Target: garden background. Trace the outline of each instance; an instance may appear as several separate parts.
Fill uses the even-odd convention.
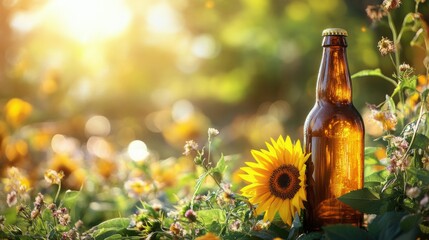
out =
[[[21,169],[30,187],[38,186],[46,170],[64,171],[63,189],[84,189],[72,217],[81,218],[88,227],[118,215],[132,213],[135,201],[123,184],[130,179],[149,175],[172,193],[182,184],[178,173],[192,171],[187,158],[182,156],[184,143],[191,138],[202,145],[207,140],[207,128],[214,127],[221,132],[216,147],[230,157],[232,171],[251,158],[250,149],[263,148],[265,141],[284,133],[295,139],[302,139],[302,127],[306,116],[314,103],[316,81],[321,55],[321,30],[330,27],[342,27],[348,31],[348,57],[351,74],[361,70],[380,68],[384,73],[392,72],[391,64],[380,56],[376,42],[383,36],[390,37],[386,22],[372,22],[365,13],[367,4],[380,4],[376,1],[308,0],[242,0],[238,1],[192,0],[163,1],[159,0],[103,0],[39,0],[35,1],[3,0],[0,5],[0,103],[3,110],[0,123],[1,149],[0,166],[2,177],[7,177],[6,168],[13,166]],[[394,87],[379,79],[370,77],[353,79],[353,102],[364,117],[371,113],[365,103],[381,103]],[[421,62],[425,56],[424,50],[403,44],[404,60],[415,67],[416,73],[425,74]],[[401,25],[404,13],[413,9],[415,1],[405,1],[392,15],[397,25]],[[372,144],[372,138],[381,134],[382,130],[378,125],[368,123],[366,127],[367,143]],[[419,8],[429,22],[429,6],[425,2]],[[415,34],[403,35],[404,42],[410,42]],[[0,212],[5,212],[6,205],[0,203]],[[241,181],[230,179],[238,187]],[[5,193],[0,191],[0,199],[5,199]]]

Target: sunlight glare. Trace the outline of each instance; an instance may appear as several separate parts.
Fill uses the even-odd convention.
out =
[[[52,21],[58,21],[60,27],[64,28],[67,34],[81,42],[86,42],[96,40],[101,40],[106,38],[113,37],[123,32],[128,25],[131,19],[131,12],[122,0],[75,0],[71,1],[67,0],[52,0],[47,6],[48,12],[51,13],[56,20]]]
[[[21,11],[16,13],[12,16],[12,17],[9,24],[10,24],[11,28],[18,31],[19,32],[23,33],[27,33],[34,29],[39,23],[40,21],[40,17],[37,13],[33,12],[25,12]]]
[[[169,4],[165,3],[161,3],[155,5],[149,9],[146,19],[148,27],[148,30],[154,33],[163,33],[167,34],[171,33],[175,33],[179,31],[181,27],[179,22],[179,18],[178,14]]]

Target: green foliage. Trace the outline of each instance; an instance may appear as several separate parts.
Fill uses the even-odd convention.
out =
[[[362,212],[364,212],[370,214],[380,214],[380,211],[384,210],[383,206],[388,203],[380,199],[377,195],[372,192],[367,188],[363,188],[363,189],[353,191],[346,194],[340,197],[339,200],[345,203]]]
[[[415,12],[406,14],[398,34],[391,17],[391,9],[385,10],[389,27],[392,32],[393,42],[384,41],[387,45],[379,45],[380,51],[385,47],[395,69],[392,78],[382,73],[380,69],[360,71],[352,76],[355,78],[373,76],[386,80],[395,86],[393,93],[387,96],[385,101],[377,106],[372,108],[374,119],[382,123],[384,130],[384,134],[380,139],[386,142],[385,150],[387,155],[385,159],[377,159],[374,154],[375,148],[369,147],[365,152],[365,162],[377,166],[384,165],[385,169],[373,172],[365,176],[365,188],[353,191],[340,197],[339,200],[364,213],[369,214],[366,236],[362,235],[357,228],[335,226],[324,229],[328,238],[339,239],[405,239],[428,238],[429,198],[429,173],[428,169],[429,143],[429,127],[427,101],[427,83],[418,83],[417,79],[428,79],[429,66],[425,65],[426,75],[418,75],[414,73],[414,69],[407,64],[400,64],[400,41],[403,33],[409,31],[414,32],[415,36],[410,45],[416,45],[417,39],[422,38],[421,32],[428,32],[427,26],[423,19],[419,18],[418,6],[420,2],[416,1]],[[429,45],[419,45],[426,50],[427,58],[429,58]],[[391,53],[388,49],[394,49]],[[412,98],[417,99],[413,103]]]
[[[339,225],[326,226],[328,227],[323,227],[323,230],[327,239],[343,240],[356,239],[372,239],[369,233],[363,229],[357,228],[350,225],[345,225],[337,224]]]
[[[89,231],[91,231],[91,235],[95,240],[110,239],[117,239],[122,237],[120,236],[127,236],[129,232],[128,229],[131,220],[128,218],[117,218],[115,219],[110,219],[106,221],[101,223]]]

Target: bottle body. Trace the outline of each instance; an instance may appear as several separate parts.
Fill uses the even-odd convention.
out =
[[[351,224],[361,227],[363,219],[362,214],[336,199],[349,192],[363,187],[364,151],[364,126],[362,118],[352,103],[352,95],[351,82],[346,55],[346,45],[345,36],[336,32],[332,35],[325,35],[322,46],[324,47],[317,83],[316,102],[306,119],[304,126],[304,143],[307,154],[311,152],[311,161],[307,161],[307,198],[304,225],[307,231],[320,231],[321,227],[330,224]]]
[[[343,106],[334,106],[329,103],[317,103],[306,119],[304,144],[307,152],[311,152],[311,160],[308,164],[307,169],[307,209],[305,219],[306,228],[311,231],[316,231],[321,230],[321,227],[330,224],[352,224],[358,226],[362,226],[362,214],[336,199],[349,192],[363,187],[363,175],[364,127],[360,116],[353,105]]]

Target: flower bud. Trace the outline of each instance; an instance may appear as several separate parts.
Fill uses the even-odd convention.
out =
[[[191,209],[190,209],[186,211],[184,215],[190,222],[195,222],[197,220],[197,216],[196,212]]]

